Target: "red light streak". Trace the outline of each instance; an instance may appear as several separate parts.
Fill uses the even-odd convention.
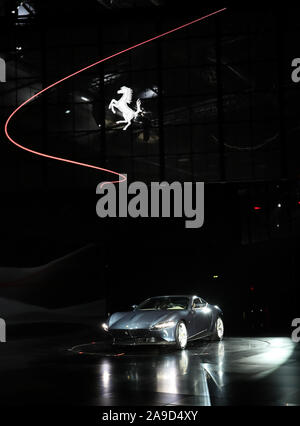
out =
[[[10,141],[12,143],[19,148],[36,155],[50,159],[64,162],[94,169],[110,173],[119,176],[119,180],[108,182],[104,182],[100,185],[102,186],[108,183],[120,183],[126,181],[126,176],[115,171],[97,166],[51,155],[30,149],[16,142],[9,134],[8,129],[8,125],[16,113],[28,103],[47,91],[52,88],[82,72],[117,56],[150,42],[158,39],[179,30],[217,14],[218,14],[226,10],[228,8],[223,8],[197,19],[173,29],[156,36],[125,49],[109,56],[85,67],[55,82],[29,98],[16,108],[9,116],[5,124],[4,130],[7,137]]]

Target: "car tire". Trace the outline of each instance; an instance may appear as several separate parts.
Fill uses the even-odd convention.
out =
[[[222,341],[224,336],[224,324],[222,319],[220,318],[222,317],[217,317],[216,321],[215,321],[213,333],[212,332],[211,339],[213,341]]]
[[[186,348],[187,344],[187,331],[185,323],[183,321],[179,321],[176,327],[175,332],[175,336],[176,348],[182,350]]]

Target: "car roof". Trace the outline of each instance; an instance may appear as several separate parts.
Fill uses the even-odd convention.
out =
[[[185,297],[189,298],[196,297],[200,297],[196,295],[186,295],[188,294],[182,295],[178,295],[178,294],[176,295],[168,295],[154,296],[147,299],[159,298],[176,297]]]

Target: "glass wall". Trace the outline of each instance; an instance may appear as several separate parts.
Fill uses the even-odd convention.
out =
[[[20,144],[38,151],[126,173],[130,180],[203,181],[207,182],[268,180],[295,177],[298,171],[296,159],[299,149],[295,142],[299,131],[295,90],[290,78],[290,61],[295,55],[290,46],[299,30],[295,27],[285,29],[271,12],[247,13],[228,13],[202,22],[113,58],[83,72],[48,91],[19,112],[10,125],[10,132]],[[186,18],[159,18],[158,14],[156,19],[134,20],[100,20],[91,24],[68,21],[64,25],[50,21],[44,24],[33,19],[15,18],[15,24],[2,34],[0,54],[7,61],[7,83],[0,85],[1,124],[16,106],[51,83],[102,58],[184,23]],[[4,162],[0,172],[7,181],[7,189],[42,187],[55,188],[75,187],[86,188],[94,187],[99,181],[112,178],[109,174],[41,159],[19,151],[6,141],[1,147],[2,158],[10,157],[9,171]],[[136,101],[140,98],[143,113],[124,131],[124,123],[116,123],[124,118],[116,108],[116,115],[108,108],[112,99],[120,100],[122,94],[117,93],[123,85],[132,89],[132,102],[127,105],[136,111]]]

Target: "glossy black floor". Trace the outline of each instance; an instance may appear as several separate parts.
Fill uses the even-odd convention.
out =
[[[300,346],[292,342],[289,337],[227,337],[220,343],[201,342],[192,344],[185,351],[177,351],[170,348],[112,348],[97,331],[87,325],[61,324],[39,324],[31,327],[26,336],[23,330],[14,329],[8,342],[0,345],[1,404],[60,404],[83,405],[151,405],[155,406],[174,405],[300,405]]]

